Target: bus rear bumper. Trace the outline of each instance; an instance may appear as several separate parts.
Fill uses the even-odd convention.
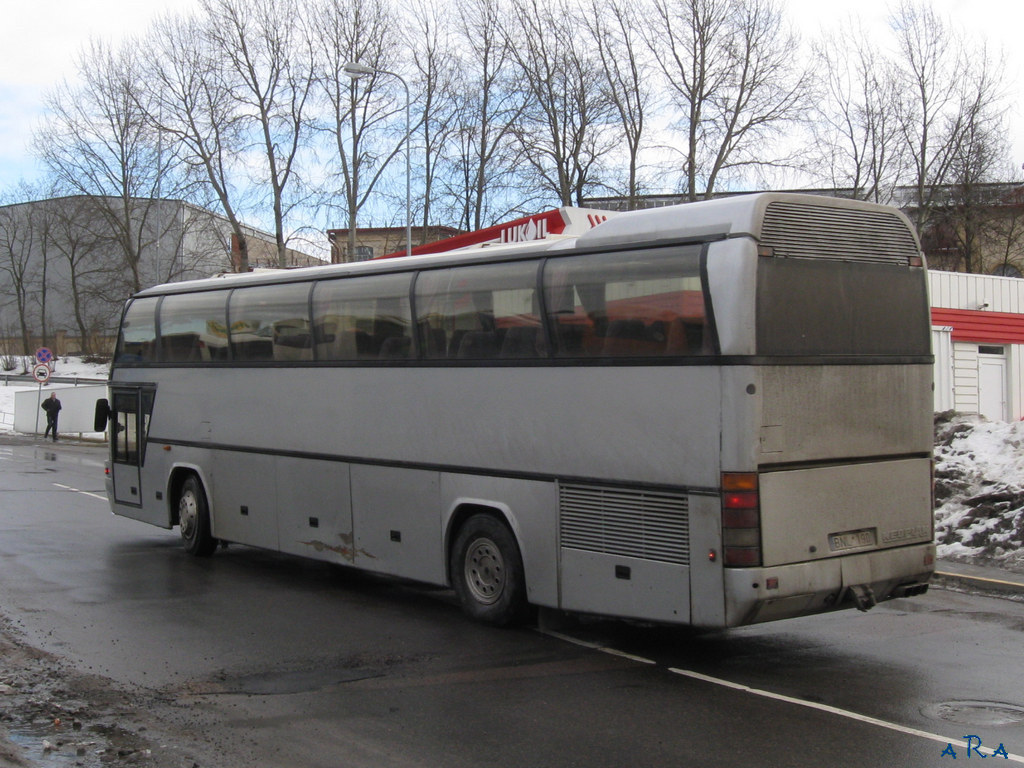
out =
[[[773,567],[725,569],[726,618],[725,626],[736,626],[770,621],[854,607],[864,611],[883,601],[925,593],[934,570],[935,544],[928,543]]]

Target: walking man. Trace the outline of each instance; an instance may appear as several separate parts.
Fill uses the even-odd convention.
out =
[[[52,439],[55,443],[58,439],[57,435],[58,415],[62,407],[60,400],[56,397],[56,392],[52,392],[49,398],[43,401],[41,408],[46,412],[47,424],[44,439],[52,432]]]

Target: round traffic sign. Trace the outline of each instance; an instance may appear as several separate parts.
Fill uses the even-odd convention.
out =
[[[48,382],[51,372],[48,364],[44,363],[40,363],[33,368],[33,376],[36,381],[42,383]]]
[[[35,357],[38,363],[44,363],[49,364],[54,360],[54,356],[51,350],[45,347],[40,347],[35,353]]]

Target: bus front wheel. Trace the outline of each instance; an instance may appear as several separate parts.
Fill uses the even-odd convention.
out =
[[[453,585],[464,611],[474,619],[494,625],[504,626],[523,620],[527,606],[524,573],[521,555],[514,536],[506,525],[491,515],[477,514],[469,518],[460,529],[451,552],[450,572]]]
[[[182,485],[178,501],[178,515],[180,532],[187,552],[192,555],[203,557],[211,555],[215,550],[217,542],[211,535],[209,510],[206,496],[201,484],[195,475],[189,475]]]

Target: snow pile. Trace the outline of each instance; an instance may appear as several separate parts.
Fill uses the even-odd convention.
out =
[[[1024,422],[992,422],[978,415],[944,412],[935,416],[935,454],[936,538],[939,557],[968,561],[989,562],[1013,569],[1024,569],[1024,449]]]

